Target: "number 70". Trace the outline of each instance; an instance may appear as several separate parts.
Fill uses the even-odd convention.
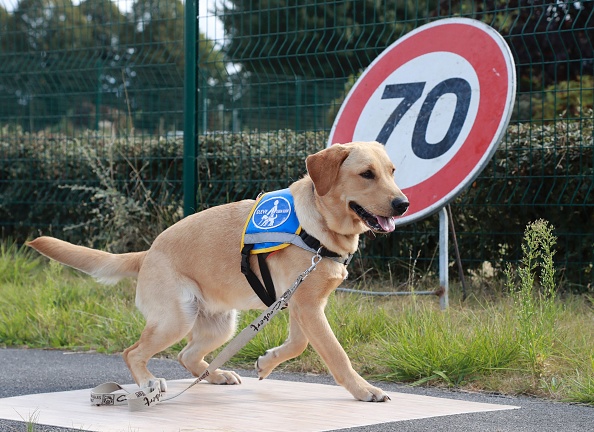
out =
[[[462,78],[449,78],[437,84],[427,95],[418,114],[415,124],[411,143],[414,154],[421,159],[431,159],[441,156],[451,148],[460,134],[468,113],[472,92],[470,84]],[[412,105],[421,98],[426,82],[413,82],[415,83],[393,84],[386,85],[381,99],[402,99],[391,114],[377,136],[376,141],[385,145],[399,122]],[[456,98],[456,105],[452,119],[446,134],[440,142],[432,144],[427,142],[426,137],[429,120],[438,100],[446,94],[454,94]]]

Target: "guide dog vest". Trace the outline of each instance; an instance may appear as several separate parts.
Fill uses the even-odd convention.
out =
[[[287,247],[292,244],[315,254],[320,251],[320,256],[330,258],[347,266],[353,255],[344,257],[323,247],[316,238],[306,233],[302,228],[295,210],[293,197],[289,189],[284,189],[263,194],[258,197],[245,223],[242,234],[241,247],[241,270],[260,299],[268,306],[276,301],[276,294],[269,270],[265,260],[269,254]],[[261,274],[264,286],[250,267],[249,255],[257,255]]]

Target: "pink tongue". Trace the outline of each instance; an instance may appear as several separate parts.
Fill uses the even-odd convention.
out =
[[[395,229],[395,219],[393,218],[388,218],[380,216],[376,216],[377,221],[384,231],[389,232],[393,232]]]

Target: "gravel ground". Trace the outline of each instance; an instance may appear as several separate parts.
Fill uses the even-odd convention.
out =
[[[426,431],[439,432],[469,431],[504,432],[594,432],[594,407],[546,401],[532,398],[503,396],[428,388],[413,387],[388,383],[379,383],[384,390],[479,402],[520,406],[520,409],[425,419],[382,424],[341,430],[352,432],[374,432],[387,431],[410,432]],[[121,356],[92,353],[73,353],[60,351],[38,350],[0,349],[0,398],[53,391],[65,391],[95,387],[99,383],[111,381],[129,384],[132,380]],[[162,376],[168,379],[192,378],[176,361],[167,359],[152,359],[150,365],[151,371],[157,376]],[[270,378],[282,380],[328,384],[335,384],[330,376],[275,372]],[[0,431],[26,431],[26,423],[0,420]],[[69,429],[38,425],[34,430],[42,432],[73,431]],[[255,371],[237,371],[242,376],[255,377]]]

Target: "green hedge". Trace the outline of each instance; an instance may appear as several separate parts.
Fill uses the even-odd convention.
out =
[[[118,251],[146,248],[160,231],[181,217],[183,150],[183,139],[139,137],[113,140],[88,132],[74,139],[58,134],[32,134],[3,128],[0,133],[0,224],[4,236],[22,241],[30,235],[51,234],[76,242]],[[272,133],[232,134],[218,133],[200,136],[198,164],[198,200],[200,209],[239,199],[254,198],[262,191],[285,187],[305,173],[304,157],[324,147],[326,137],[324,132],[309,132],[297,134],[288,130]]]
[[[183,144],[181,140],[140,137],[114,140],[98,137],[91,131],[75,139],[59,135],[29,134],[4,128],[0,132],[0,222],[4,235],[20,241],[42,232],[80,243],[117,251],[144,249],[160,231],[181,217]],[[553,124],[516,124],[509,127],[506,137],[492,161],[468,190],[452,204],[461,253],[467,268],[477,267],[487,260],[500,267],[502,262],[519,259],[522,234],[527,223],[543,217],[555,226],[559,244],[556,262],[563,270],[567,280],[591,290],[594,241],[593,147],[591,110],[583,120],[560,120]],[[304,157],[324,147],[328,135],[324,132],[305,132],[279,131],[272,133],[214,133],[199,136],[198,179],[198,200],[200,208],[257,196],[260,191],[285,187],[305,173]],[[422,273],[436,268],[437,219],[435,215],[423,221],[400,228],[390,237],[363,240],[360,264],[407,275],[413,262]]]

